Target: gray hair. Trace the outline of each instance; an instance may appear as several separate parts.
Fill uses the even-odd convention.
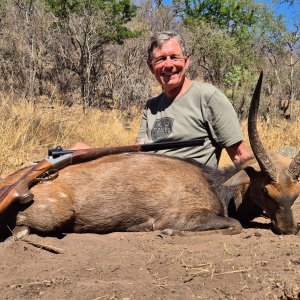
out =
[[[151,37],[150,42],[148,49],[148,60],[151,60],[154,48],[156,48],[161,49],[162,45],[166,42],[173,38],[175,38],[178,42],[182,50],[184,56],[187,56],[187,51],[184,39],[177,33],[173,31],[162,31],[164,32],[160,32],[156,33]]]

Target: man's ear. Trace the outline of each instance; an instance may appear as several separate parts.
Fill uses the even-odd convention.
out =
[[[148,59],[147,62],[147,64],[152,74],[154,74],[154,69],[151,61]]]
[[[188,68],[190,64],[190,56],[188,53],[185,59],[185,69],[189,69]]]

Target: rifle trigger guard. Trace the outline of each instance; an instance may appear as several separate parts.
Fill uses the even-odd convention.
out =
[[[41,182],[51,181],[55,179],[59,176],[59,173],[57,169],[51,169],[47,171],[40,176],[41,177],[36,178],[36,181]]]

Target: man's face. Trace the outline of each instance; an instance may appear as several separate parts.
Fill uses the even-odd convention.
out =
[[[187,69],[189,65],[189,57],[185,57],[180,46],[176,38],[171,38],[162,45],[161,49],[157,48],[154,48],[152,54],[152,60],[148,61],[148,65],[151,71],[154,75],[157,80],[161,85],[163,87],[164,91],[169,92],[175,89],[180,89],[184,82],[185,78],[185,74]]]

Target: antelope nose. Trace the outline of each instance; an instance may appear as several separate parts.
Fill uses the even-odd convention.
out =
[[[273,224],[272,228],[274,233],[277,234],[281,235],[285,235],[298,234],[298,233],[300,229],[300,224],[297,224],[292,226],[288,226],[284,227],[276,226],[276,224]]]

